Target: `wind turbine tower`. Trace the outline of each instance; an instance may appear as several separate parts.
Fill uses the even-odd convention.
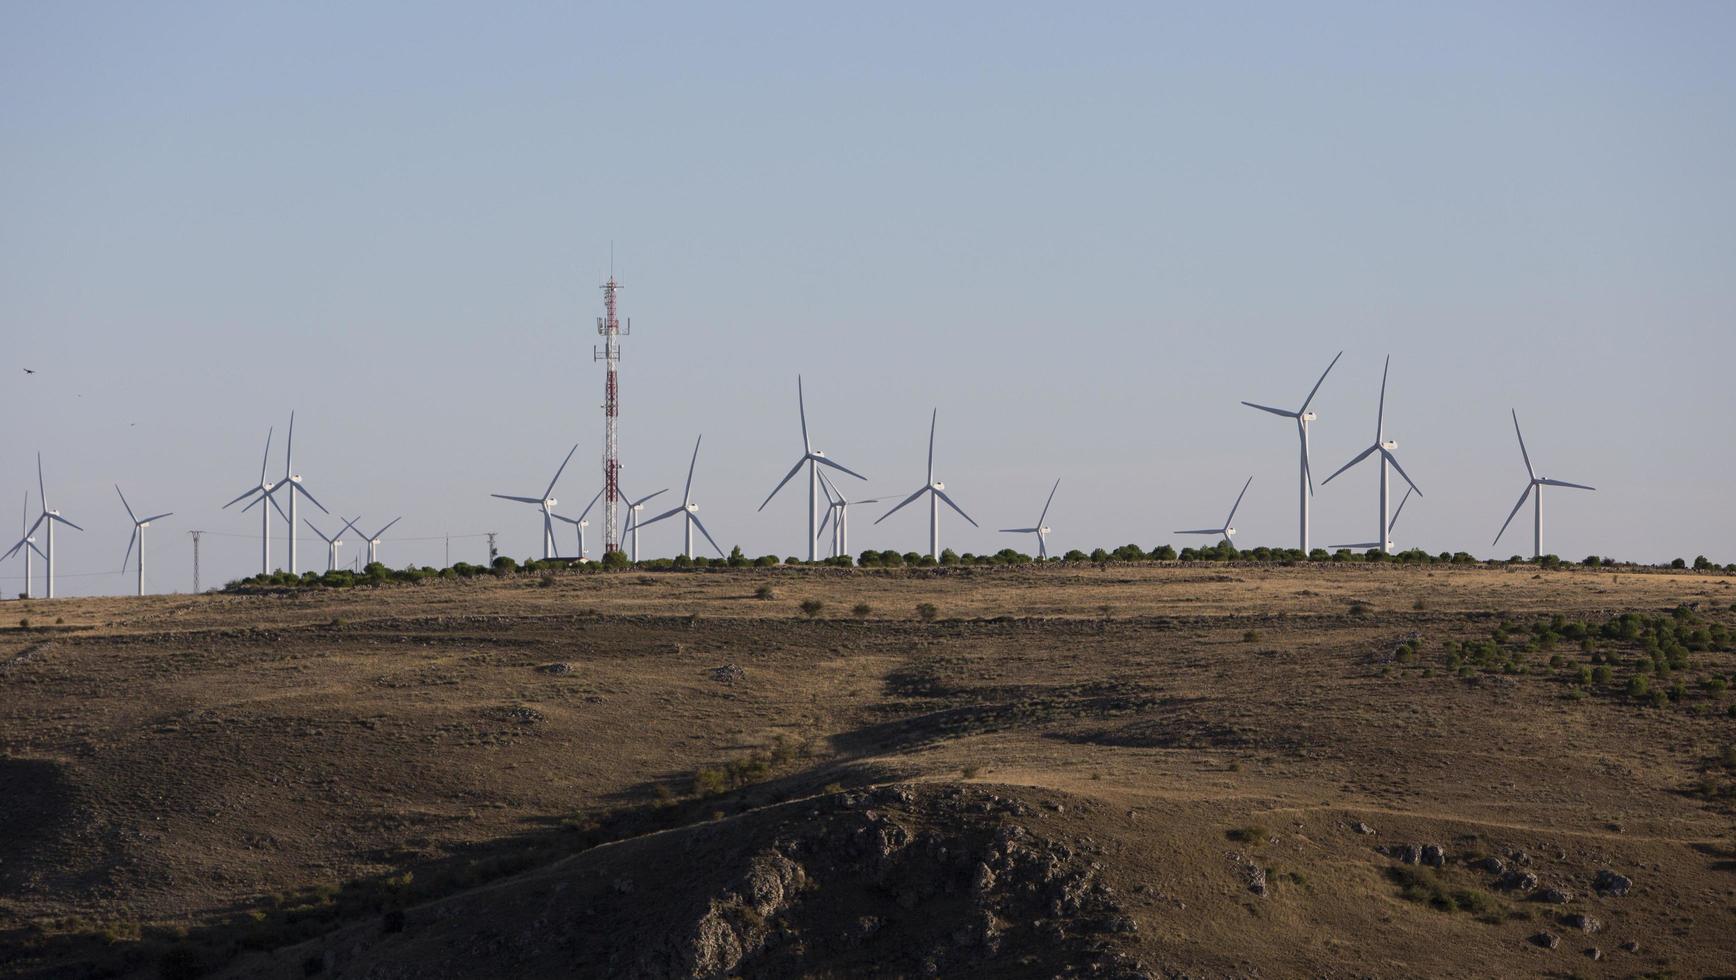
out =
[[[623,325],[617,314],[617,292],[620,287],[611,270],[611,277],[602,287],[604,294],[605,315],[597,319],[597,330],[604,340],[602,348],[594,348],[594,360],[604,360],[606,371],[604,411],[605,415],[605,435],[603,452],[605,551],[621,551],[622,542],[619,514],[620,493],[618,483],[620,467],[618,445],[619,396],[618,371],[620,356],[620,338],[631,333],[630,319]]]

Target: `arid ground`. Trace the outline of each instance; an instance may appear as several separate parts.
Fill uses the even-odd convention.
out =
[[[1736,578],[1685,573],[1361,565],[1167,565],[884,571],[826,569],[539,575],[281,594],[6,602],[0,636],[0,975],[69,977],[1012,976],[1711,976],[1736,974],[1736,698]]]

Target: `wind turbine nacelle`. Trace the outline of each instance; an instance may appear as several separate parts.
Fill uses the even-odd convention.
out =
[[[1046,535],[1051,533],[1051,528],[1046,526],[1039,528],[1037,532],[1040,535]]]
[[[552,508],[558,505],[557,499],[551,497],[544,501],[545,506]]]
[[[577,526],[581,528],[585,528],[589,526],[588,520],[580,520]]]
[[[824,451],[816,450],[812,450],[811,455],[821,458],[825,458],[827,455]]]
[[[302,481],[302,477],[299,475],[293,475],[289,478],[289,482],[296,484],[300,484]]]
[[[936,482],[931,484],[931,488],[938,491],[942,491],[946,488],[944,482]]]
[[[686,510],[691,513],[696,513],[699,509],[699,505],[697,504],[690,503],[684,506]]]
[[[1227,537],[1231,537],[1235,536],[1237,532],[1235,528],[1231,527],[1224,529],[1223,533]]]
[[[1381,443],[1381,447],[1389,451],[1396,450],[1400,444],[1395,440],[1388,440]]]
[[[1308,423],[1318,420],[1318,415],[1313,412],[1305,412],[1300,415],[1300,421]]]

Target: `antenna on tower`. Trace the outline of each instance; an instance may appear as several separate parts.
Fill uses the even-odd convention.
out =
[[[604,292],[605,316],[597,318],[597,331],[605,339],[602,348],[594,348],[594,360],[604,360],[606,369],[604,410],[605,414],[605,437],[603,451],[603,468],[604,534],[606,551],[621,551],[622,541],[619,514],[620,495],[619,482],[620,466],[618,444],[619,395],[618,372],[620,356],[620,338],[631,333],[630,319],[623,324],[617,313],[617,292],[620,287],[613,273],[613,243],[611,243],[611,272],[609,280],[601,287]]]

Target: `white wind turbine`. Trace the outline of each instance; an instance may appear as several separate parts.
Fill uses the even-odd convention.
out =
[[[636,500],[629,500],[623,492],[619,498],[620,502],[628,508],[628,523],[625,530],[630,539],[630,560],[634,563],[639,562],[639,536],[638,531],[640,526],[638,516],[648,501],[666,492],[668,488],[664,488]]]
[[[81,527],[60,515],[60,511],[47,507],[40,452],[38,458],[39,480],[39,496],[43,507],[36,521],[25,529],[21,538],[0,560],[7,558],[22,549],[34,550],[43,557],[45,562],[45,597],[54,599],[54,527],[57,522],[82,532]],[[37,549],[34,540],[34,534],[40,527],[45,530],[45,549]],[[28,572],[29,557],[26,551],[27,579],[26,593],[29,591]],[[26,502],[26,514],[28,514],[28,496]]]
[[[258,496],[244,511],[270,497],[279,486],[266,480],[270,445],[274,429],[268,429],[268,436],[258,484],[239,495],[224,505],[224,509],[249,498]],[[262,507],[261,520],[261,557],[262,561],[261,574],[269,574],[271,570],[270,565],[269,510]]]
[[[359,520],[359,516],[346,522],[335,535],[328,536],[310,520],[304,522],[326,544],[328,552],[328,560],[327,571],[331,572],[337,570],[337,549],[343,545],[342,537],[345,532],[354,529],[354,520]]]
[[[823,489],[829,502],[827,513],[822,517],[819,533],[823,534],[829,520],[832,526],[833,548],[832,557],[849,555],[848,526],[848,508],[853,504],[879,503],[881,498],[871,498],[852,501],[848,499],[826,474],[822,472],[820,478]]]
[[[1542,529],[1543,525],[1542,508],[1542,486],[1552,486],[1595,491],[1594,487],[1537,476],[1530,462],[1516,416],[1516,410],[1512,410],[1516,434],[1528,473],[1529,481],[1524,491],[1492,544],[1497,543],[1513,519],[1524,505],[1528,497],[1535,493],[1534,504],[1534,558],[1541,558],[1543,554]]]
[[[931,428],[928,458],[928,482],[879,518],[874,524],[880,523],[902,508],[925,494],[929,495],[930,513],[930,536],[931,556],[938,562],[940,558],[939,503],[943,501],[974,526],[980,526],[967,514],[944,492],[945,484],[934,480],[934,442],[938,411],[936,408],[931,418]]]
[[[1390,553],[1393,549],[1391,535],[1396,529],[1396,525],[1404,507],[1413,493],[1417,492],[1415,486],[1407,486],[1406,492],[1397,508],[1395,508],[1388,523],[1388,534],[1384,550]],[[1364,542],[1363,543],[1331,545],[1333,550],[1346,549],[1366,550],[1381,547],[1375,542]]]
[[[1396,440],[1385,440],[1384,435],[1384,399],[1390,359],[1388,354],[1383,371],[1380,399],[1377,414],[1377,430],[1375,442],[1322,482],[1323,486],[1374,453],[1380,453],[1378,544],[1370,547],[1378,547],[1387,554],[1393,553],[1391,534],[1392,521],[1389,516],[1391,487],[1388,467],[1395,469],[1418,496],[1422,496],[1420,489],[1402,468],[1391,451],[1398,447]]]
[[[1178,534],[1203,535],[1213,535],[1233,544],[1232,540],[1236,532],[1233,523],[1234,515],[1251,483],[1253,477],[1249,476],[1221,528],[1186,530],[1172,532]]]
[[[552,515],[554,519],[570,524],[576,528],[578,541],[578,551],[577,555],[580,561],[588,561],[588,552],[585,535],[585,530],[588,526],[588,514],[595,505],[601,498],[605,490],[599,490],[577,519],[557,514]]]
[[[292,410],[286,447],[285,475],[279,486],[287,486],[288,494],[287,514],[280,512],[286,521],[288,529],[288,570],[292,575],[298,573],[298,560],[297,495],[304,496],[324,513],[330,513],[303,485],[302,476],[293,472],[293,435],[295,414]],[[272,499],[273,506],[277,506],[277,501]]]
[[[809,561],[816,561],[819,513],[819,465],[829,466],[860,479],[866,479],[862,475],[828,458],[825,453],[812,448],[805,420],[805,401],[801,377],[798,375],[798,401],[804,447],[804,454],[762,503],[758,511],[763,511],[772,498],[806,465],[808,469],[809,484],[807,537]]]
[[[1036,534],[1039,542],[1038,557],[1046,559],[1048,555],[1046,548],[1046,538],[1051,530],[1044,522],[1048,511],[1060,481],[1059,477],[1052,488],[1036,526],[1028,528],[1001,529],[1001,533],[1029,533]]]
[[[379,547],[384,533],[401,520],[401,515],[393,519],[371,535],[366,535],[365,539],[368,546],[368,564],[378,562]],[[554,501],[550,500],[551,506]]]
[[[1300,514],[1300,548],[1305,555],[1310,549],[1310,499],[1314,491],[1311,477],[1309,443],[1309,424],[1317,419],[1317,415],[1307,410],[1325,378],[1342,355],[1342,350],[1332,360],[1298,410],[1290,411],[1245,401],[1241,404],[1266,412],[1295,420],[1300,444],[1300,476],[1299,480]]]
[[[725,554],[700,521],[697,515],[699,505],[692,502],[691,493],[694,471],[702,438],[702,434],[696,441],[685,488],[683,504],[643,522],[635,521],[634,530],[679,514],[684,517],[684,555],[691,560],[694,556],[694,546],[693,531],[696,526],[722,558]]]
[[[21,520],[21,537],[18,543],[3,556],[0,560],[8,559],[14,554],[22,550],[24,559],[24,588],[20,598],[31,598],[33,590],[33,556],[47,557],[36,543],[34,531],[29,522],[29,507],[27,490]]]
[[[172,515],[172,511],[140,519],[135,514],[117,484],[115,488],[133,524],[133,529],[120,571],[125,572],[135,541],[139,552],[137,576],[137,594],[142,597],[145,593],[145,559],[144,530],[154,522]]]
[[[534,505],[540,508],[543,518],[543,559],[551,559],[558,556],[558,550],[555,543],[552,518],[552,509],[558,501],[552,496],[556,483],[579,445],[575,444],[548,485],[542,497],[515,496],[500,494],[492,494],[495,498]]]

